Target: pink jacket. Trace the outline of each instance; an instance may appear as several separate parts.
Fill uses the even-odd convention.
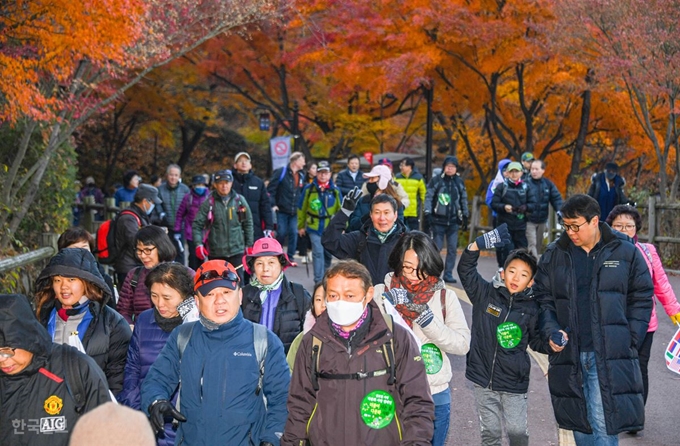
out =
[[[652,276],[654,287],[654,294],[664,307],[666,313],[670,316],[680,313],[680,305],[669,282],[660,258],[655,247],[651,244],[638,242],[636,245],[643,255]],[[657,330],[658,326],[658,320],[656,314],[655,306],[654,304],[649,325],[648,332],[653,332]]]

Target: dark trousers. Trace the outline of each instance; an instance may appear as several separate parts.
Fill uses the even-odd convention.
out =
[[[420,222],[418,217],[404,217],[404,222],[408,228],[412,231],[419,231],[420,229]]]
[[[307,251],[312,247],[310,239],[308,234],[303,235],[302,237],[298,236],[297,244],[298,252],[301,257],[305,257],[307,255]]]
[[[196,247],[199,245],[195,242],[190,240],[188,241],[189,257],[189,267],[195,271],[199,268],[203,261],[199,259],[196,255]]]
[[[511,243],[505,246],[504,246],[502,250],[497,250],[497,258],[499,265],[499,267],[503,267],[508,256],[511,251],[515,249],[528,247],[528,242],[526,236],[526,227],[519,229],[509,229],[509,233],[511,238]]]
[[[638,351],[639,361],[642,376],[644,393],[643,394],[645,405],[647,400],[649,387],[648,378],[648,365],[651,353],[651,349],[653,340],[654,332],[647,332],[645,337]]]

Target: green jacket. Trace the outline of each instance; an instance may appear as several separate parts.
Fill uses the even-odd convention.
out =
[[[419,217],[419,207],[424,203],[426,192],[426,186],[423,175],[418,172],[413,171],[409,177],[405,177],[400,173],[396,175],[396,181],[403,187],[409,198],[409,205],[404,211],[404,217]]]
[[[303,229],[320,234],[328,227],[331,217],[337,213],[341,205],[341,194],[338,188],[330,180],[329,187],[323,192],[321,192],[315,179],[313,182],[305,186],[302,193],[298,207],[298,229]]]
[[[203,202],[192,225],[193,239],[198,245],[203,239],[203,230],[209,230],[207,246],[211,257],[228,257],[244,253],[245,248],[253,245],[253,221],[251,211],[245,198],[232,190],[224,199],[214,190],[208,199]],[[212,225],[209,221],[208,215],[212,207],[213,214]],[[240,209],[241,218],[238,217]]]

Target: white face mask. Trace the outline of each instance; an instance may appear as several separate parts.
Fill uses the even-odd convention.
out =
[[[358,302],[348,302],[343,300],[339,300],[334,302],[326,302],[326,310],[331,321],[343,327],[351,325],[360,319],[363,313],[365,308],[363,304],[365,298]]]
[[[153,203],[152,202],[150,208],[146,210],[146,214],[149,215],[150,215],[155,207],[155,204]]]

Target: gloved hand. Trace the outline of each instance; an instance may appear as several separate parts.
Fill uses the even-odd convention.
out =
[[[417,304],[413,302],[412,295],[405,290],[400,288],[394,288],[384,293],[386,299],[396,307],[398,305],[404,305],[408,310],[420,314],[414,321],[423,327],[429,324],[434,317],[432,310],[425,304]]]
[[[517,213],[523,214],[526,213],[527,209],[527,205],[526,204],[522,204],[516,208]]]
[[[671,321],[675,324],[678,325],[680,325],[680,313],[673,314],[675,315],[670,316]]]
[[[490,231],[476,238],[476,242],[477,246],[480,250],[496,248],[497,247],[501,247],[511,242],[511,238],[508,231],[506,223],[503,223],[492,231]]]
[[[347,211],[351,214],[355,209],[357,204],[363,193],[358,187],[353,188],[343,199],[341,207],[342,207],[343,211]]]
[[[563,347],[567,345],[568,341],[568,340],[561,331],[557,330],[554,330],[550,336],[550,340],[552,341],[557,345]]]
[[[178,242],[181,242],[181,237],[182,239],[181,233],[176,233],[173,235],[174,239]]]
[[[469,220],[467,216],[463,216],[462,218],[462,222],[460,228],[463,231],[467,231],[468,229]]]
[[[274,236],[273,231],[268,229],[266,229],[262,232],[264,233],[264,237],[269,238],[273,238]]]
[[[203,244],[197,246],[195,252],[196,256],[199,260],[203,260],[207,259],[209,255],[209,251],[208,250]]]
[[[384,293],[385,298],[394,306],[401,304],[412,304],[412,296],[405,289],[399,288],[393,288],[388,291]]]
[[[149,420],[153,429],[156,434],[163,433],[165,421],[164,419],[166,416],[171,417],[181,422],[187,421],[186,417],[175,409],[173,405],[167,400],[156,400],[148,407],[149,415]]]

